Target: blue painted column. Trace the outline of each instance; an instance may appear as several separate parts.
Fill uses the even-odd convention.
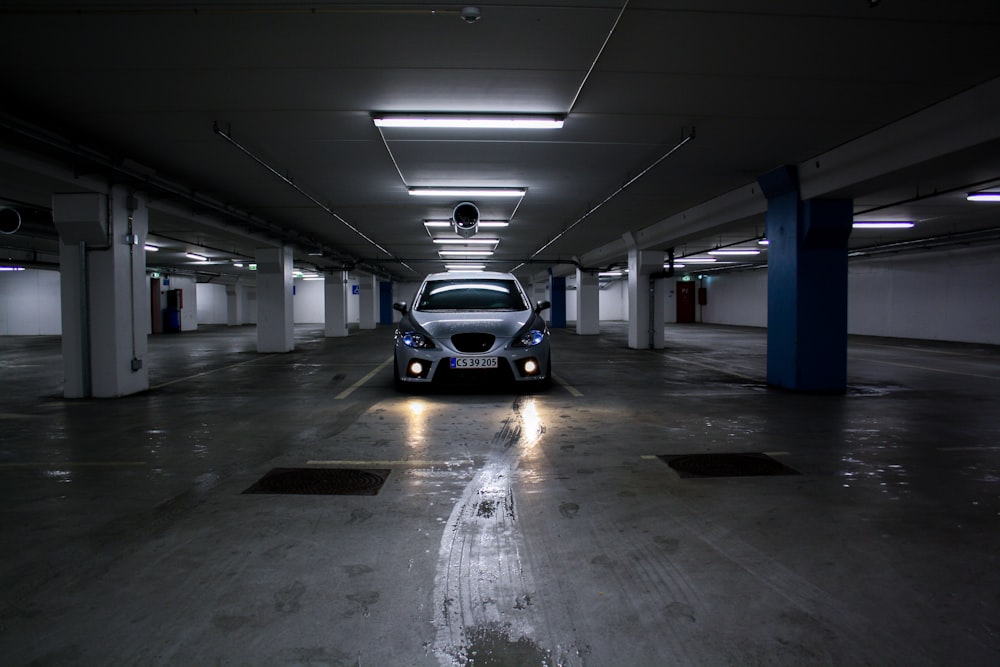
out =
[[[560,328],[566,328],[567,324],[566,293],[566,278],[562,277],[550,276],[550,297],[551,309],[547,315],[546,319],[551,327]]]
[[[393,286],[392,282],[386,281],[379,281],[379,324],[385,325],[389,325],[393,324],[393,311],[392,307],[393,299]]]
[[[758,181],[768,201],[766,220],[768,247],[768,325],[767,380],[769,385],[805,392],[843,393],[846,389],[847,363],[847,243],[852,227],[852,201],[848,199],[823,199],[801,200],[797,173],[794,167],[786,166],[759,177]]]

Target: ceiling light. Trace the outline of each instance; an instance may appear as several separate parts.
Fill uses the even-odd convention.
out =
[[[149,243],[145,243],[144,246],[144,250],[154,252],[160,250],[159,246],[154,245]]]
[[[445,264],[445,269],[451,271],[481,271],[485,270],[486,266],[485,264]]]
[[[452,222],[449,220],[424,220],[423,225],[428,229],[439,228],[437,229],[452,228]],[[479,229],[490,228],[505,228],[510,225],[508,221],[498,220],[493,220],[489,221],[479,220]]]
[[[6,265],[4,266],[0,266],[0,271],[5,272],[12,272],[25,271],[24,267],[16,266],[10,266]]]
[[[756,242],[760,245],[769,245],[769,241],[766,237],[761,239]]]
[[[620,271],[607,271],[605,272],[599,272],[599,277],[620,277],[624,275],[624,272]]]
[[[244,266],[245,265],[241,262],[234,262],[233,265],[233,267],[238,268],[243,268]]]
[[[488,187],[470,188],[448,187],[409,187],[408,194],[417,196],[458,197],[467,198],[490,197],[522,197],[526,194],[527,188],[492,188]]]
[[[378,127],[407,128],[446,128],[469,129],[560,129],[565,121],[561,116],[503,115],[482,114],[478,115],[445,114],[381,114],[373,116],[373,123]]]
[[[476,257],[486,257],[491,256],[495,253],[493,251],[465,250],[440,250],[439,254],[442,258],[451,257],[461,257],[465,256]]]
[[[722,256],[727,255],[731,256],[754,255],[759,255],[761,251],[759,249],[747,248],[726,248],[724,249],[718,249],[707,252],[710,255],[718,255]]]
[[[435,244],[458,245],[473,245],[494,245],[499,244],[500,239],[492,238],[436,238],[432,240]]]
[[[857,221],[853,223],[853,228],[858,229],[893,229],[912,228],[915,224],[913,222],[905,221]]]
[[[1000,202],[1000,192],[994,192],[980,192],[970,193],[966,196],[968,201],[983,202]]]
[[[718,261],[715,257],[684,257],[683,262],[687,264],[713,263]]]
[[[196,253],[186,252],[186,257],[200,261],[208,261],[207,257]]]
[[[673,263],[673,268],[684,268],[686,264],[680,263],[675,263],[674,265]],[[663,266],[664,269],[670,269],[672,265],[665,263]]]

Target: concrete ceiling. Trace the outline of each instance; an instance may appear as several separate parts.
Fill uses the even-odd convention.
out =
[[[913,230],[853,233],[855,248],[996,229],[1000,208],[966,202],[965,192],[1000,186],[1000,4],[993,0],[853,0],[481,1],[479,21],[463,22],[460,4],[313,2],[58,2],[7,0],[0,8],[4,28],[0,48],[0,203],[46,209],[53,193],[88,189],[112,182],[131,183],[151,196],[150,239],[164,247],[147,264],[233,277],[232,258],[251,258],[260,246],[284,241],[296,247],[296,265],[326,268],[356,266],[409,281],[444,266],[422,221],[449,218],[458,199],[410,197],[407,186],[514,186],[528,188],[523,200],[476,200],[483,219],[511,220],[499,236],[492,268],[530,273],[583,266],[607,267],[625,260],[627,232],[640,247],[688,254],[764,235],[764,205],[755,178],[781,165],[798,165],[805,195],[851,197],[859,217],[915,220]],[[377,129],[371,114],[397,111],[565,114],[563,129],[530,131]],[[51,231],[41,219],[0,240],[11,259],[55,252]],[[184,249],[208,255],[215,263],[198,265],[183,257]]]

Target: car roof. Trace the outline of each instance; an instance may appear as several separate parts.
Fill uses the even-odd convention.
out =
[[[516,280],[515,276],[511,273],[497,272],[473,271],[453,271],[449,272],[434,273],[426,276],[425,281],[440,280],[463,280],[467,279],[478,280],[496,279],[511,280]]]

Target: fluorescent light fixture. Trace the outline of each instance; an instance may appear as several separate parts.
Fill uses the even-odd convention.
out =
[[[599,277],[620,277],[626,274],[621,271],[609,271],[605,272],[599,272]]]
[[[324,276],[320,276],[316,275],[318,276],[305,276],[301,279],[304,281],[319,281],[324,280]]]
[[[238,268],[243,268],[244,266],[245,265],[241,262],[234,262],[233,265],[233,267]]]
[[[438,229],[451,228],[453,224],[451,220],[424,220],[423,225],[428,229]],[[509,226],[509,222],[501,220],[479,220],[479,229],[497,228],[505,228]]]
[[[914,227],[914,223],[907,221],[855,221],[853,224],[853,228],[858,229],[901,229]]]
[[[702,264],[713,263],[719,261],[714,257],[685,257],[681,260],[687,264]]]
[[[16,266],[0,266],[0,272],[10,272],[25,271],[24,267]]]
[[[186,252],[186,257],[200,261],[208,261],[207,257],[196,253]]]
[[[992,191],[970,193],[966,196],[968,201],[981,202],[1000,202],[1000,192]]]
[[[145,243],[143,248],[147,251],[155,252],[159,250],[159,246],[154,245],[149,243]]]
[[[381,114],[373,115],[373,122],[378,127],[403,128],[443,128],[466,129],[560,129],[565,122],[562,116],[527,115],[516,114],[510,115],[476,114],[418,113],[416,114]]]
[[[527,188],[507,188],[473,187],[468,188],[454,187],[409,187],[408,194],[415,196],[455,197],[470,198],[499,197],[522,197],[527,193]]]
[[[466,256],[473,257],[486,257],[491,256],[495,253],[492,251],[466,250],[440,250],[439,254],[442,258],[453,257],[462,257]]]
[[[477,238],[435,238],[431,241],[436,244],[453,245],[498,245],[501,239],[495,238]]]
[[[484,271],[487,265],[483,264],[445,264],[445,269],[449,271]]]
[[[751,248],[726,248],[724,249],[718,249],[707,252],[709,255],[730,256],[759,255],[761,251],[759,249]]]
[[[676,263],[672,266],[676,269],[677,268],[684,268],[686,264],[680,263]],[[666,263],[663,266],[664,269],[669,269],[670,265]]]
[[[761,239],[756,242],[760,245],[769,245],[769,241],[766,237]]]

